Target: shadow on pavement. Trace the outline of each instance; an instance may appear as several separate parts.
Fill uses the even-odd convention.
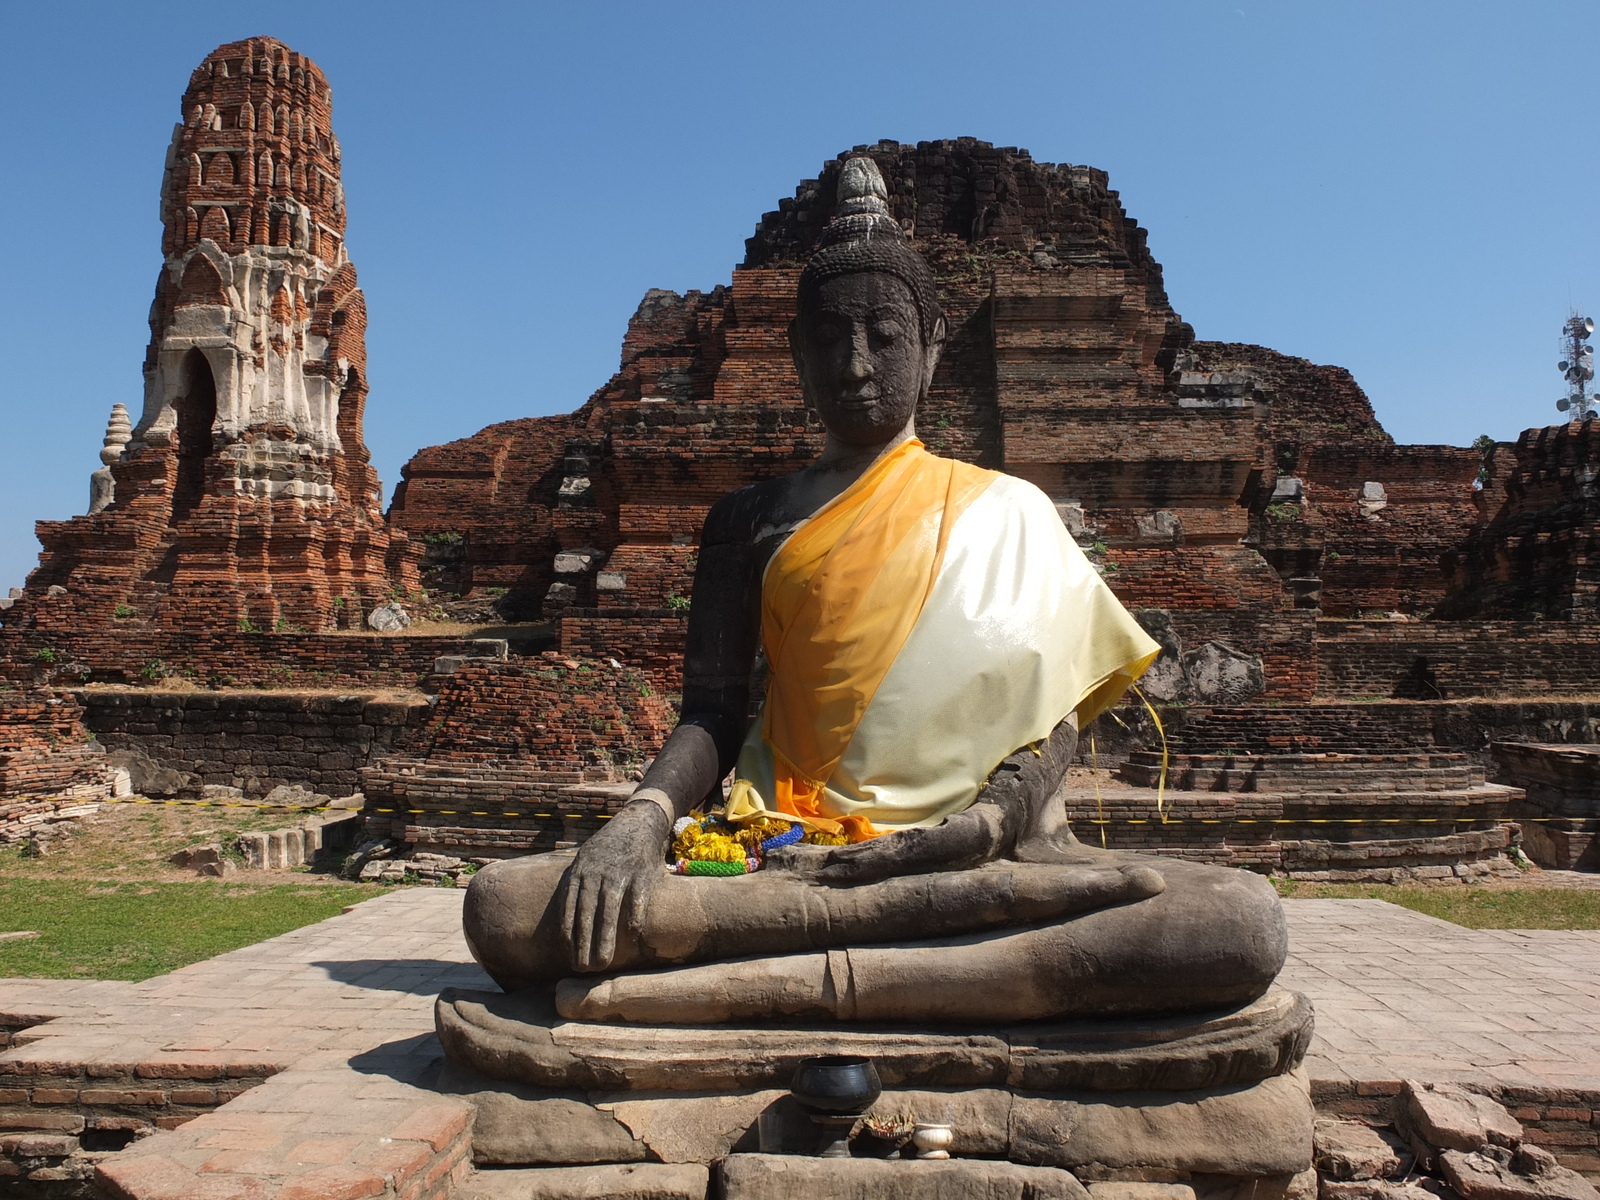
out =
[[[495,989],[493,982],[476,964],[434,959],[376,959],[316,960],[310,965],[324,969],[331,980],[354,987],[422,995],[433,995],[448,986],[482,989]]]

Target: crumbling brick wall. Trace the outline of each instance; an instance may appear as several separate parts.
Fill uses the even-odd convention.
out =
[[[0,644],[0,678],[22,685],[34,683],[67,686],[89,683],[158,685],[170,678],[209,688],[381,688],[414,689],[431,674],[437,657],[472,653],[465,639],[449,636],[333,635],[247,632],[219,630],[200,634],[136,628],[69,630],[8,629]]]
[[[1524,431],[1515,444],[1495,446],[1483,495],[1487,517],[1450,563],[1451,592],[1438,611],[1449,618],[1516,617],[1592,622],[1600,613],[1600,422],[1590,421]]]
[[[281,784],[301,785],[331,796],[344,796],[360,789],[360,768],[393,751],[405,734],[424,725],[433,708],[422,698],[393,699],[371,694],[312,694],[289,692],[170,692],[135,690],[87,690],[74,693],[83,707],[84,723],[108,750],[134,750],[163,766],[189,774],[198,785],[237,786],[253,799]]]

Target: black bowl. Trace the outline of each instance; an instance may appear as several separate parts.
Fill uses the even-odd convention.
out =
[[[821,1113],[858,1114],[867,1111],[881,1094],[881,1083],[872,1061],[868,1058],[844,1056],[819,1056],[804,1059],[797,1065],[790,1089],[796,1100],[805,1108]]]

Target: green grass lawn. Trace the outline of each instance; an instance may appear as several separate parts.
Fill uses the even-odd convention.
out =
[[[373,887],[279,883],[128,881],[107,882],[9,875],[0,877],[0,931],[37,930],[39,938],[0,942],[0,977],[92,978],[137,981],[325,919],[349,905],[387,891]]]
[[[1482,929],[1600,929],[1600,892],[1533,887],[1515,890],[1451,886],[1436,887],[1344,884],[1313,884],[1279,881],[1279,894],[1299,898],[1366,898],[1383,900],[1469,928]]]

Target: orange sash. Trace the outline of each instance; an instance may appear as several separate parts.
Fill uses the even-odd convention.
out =
[[[832,820],[817,806],[825,786],[849,745],[862,716],[917,620],[941,568],[949,532],[964,511],[997,477],[996,473],[928,453],[919,440],[911,439],[892,450],[791,535],[767,567],[762,596],[762,632],[770,669],[762,736],[773,752],[776,770],[774,809],[826,826],[838,824],[856,841],[875,834],[863,816]]]

